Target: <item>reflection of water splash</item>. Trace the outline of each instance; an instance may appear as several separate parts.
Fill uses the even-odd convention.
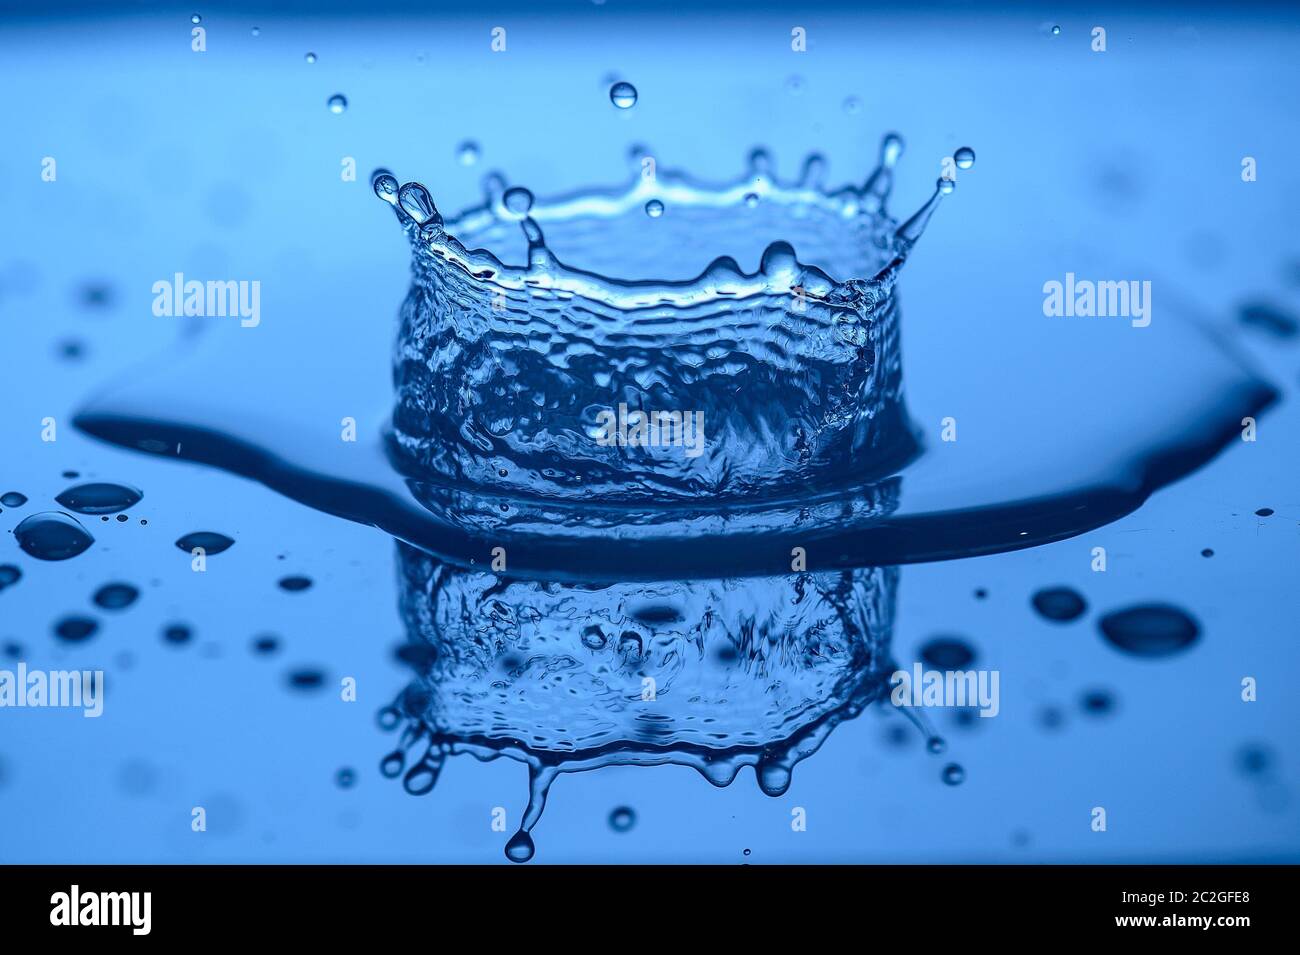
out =
[[[508,756],[529,765],[531,797],[518,833],[506,849],[512,860],[525,861],[533,855],[530,831],[540,818],[548,789],[558,774],[618,765],[678,764],[693,767],[714,785],[727,786],[744,766],[753,766],[761,789],[774,797],[787,791],[794,765],[816,751],[834,726],[886,694],[897,569],[876,568],[783,577],[596,586],[518,580],[450,568],[416,549],[399,543],[402,613],[409,636],[404,655],[419,675],[380,717],[386,729],[403,725],[399,747],[381,763],[385,776],[403,775],[405,788],[416,795],[431,791],[447,755],[467,752],[482,760]]]
[[[377,172],[374,191],[392,204],[415,249],[414,280],[404,307],[394,368],[397,395],[392,441],[396,463],[410,476],[529,496],[608,502],[752,500],[891,474],[917,450],[902,408],[898,313],[892,292],[898,270],[949,183],[944,183],[917,216],[900,227],[884,209],[902,140],[886,137],[880,166],[865,185],[828,192],[820,184],[825,162],[812,156],[797,183],[774,179],[766,153],[753,153],[748,173],[737,182],[708,187],[672,171],[638,174],[624,191],[593,191],[543,202],[490,176],[486,202],[445,225],[425,187]],[[706,431],[701,447],[686,455],[680,441],[659,442],[654,420],[637,419],[636,412],[694,416]],[[628,408],[642,439],[625,444],[601,443],[603,413]],[[569,266],[553,250],[603,274],[689,272],[724,250],[700,275],[673,281],[620,281]],[[523,232],[525,266],[503,265]],[[737,259],[760,265],[753,274],[742,271]]]

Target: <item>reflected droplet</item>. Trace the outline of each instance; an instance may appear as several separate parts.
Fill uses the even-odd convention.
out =
[[[635,87],[627,82],[621,81],[614,84],[610,89],[610,99],[613,104],[620,109],[628,109],[635,105],[638,98],[638,93]]]
[[[330,97],[327,103],[329,110],[335,114],[342,114],[347,108],[348,103],[346,98],[341,94],[336,94]]]
[[[34,514],[26,518],[15,527],[13,533],[21,549],[31,556],[42,560],[55,561],[68,559],[83,553],[95,541],[79,522],[70,516],[61,512],[48,511]]]

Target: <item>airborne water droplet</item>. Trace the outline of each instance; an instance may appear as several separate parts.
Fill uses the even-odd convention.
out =
[[[527,189],[523,187],[512,187],[504,193],[503,201],[505,208],[516,216],[522,217],[527,215],[531,211],[534,200],[533,194]]]
[[[461,143],[457,148],[457,158],[462,165],[469,166],[474,165],[478,161],[480,154],[480,148],[476,142],[467,140]]]
[[[93,596],[94,603],[101,608],[111,610],[120,610],[130,606],[139,596],[139,590],[131,584],[116,582],[103,585]]]
[[[1161,604],[1147,604],[1132,607],[1107,614],[1100,619],[1099,626],[1107,641],[1116,648],[1132,655],[1150,658],[1169,656],[1183,651],[1198,640],[1200,629],[1196,621],[1179,608]]]
[[[664,206],[662,202],[656,199],[651,199],[645,205],[645,211],[648,216],[652,218],[658,218],[662,216],[664,211]]]
[[[1082,596],[1069,587],[1051,587],[1042,589],[1033,594],[1031,601],[1033,607],[1042,617],[1055,622],[1069,622],[1083,615],[1087,608],[1086,602]]]
[[[31,556],[42,560],[55,561],[68,559],[83,553],[95,541],[79,522],[70,516],[61,512],[48,511],[34,514],[26,518],[15,527],[13,533],[21,549]]]
[[[610,89],[610,99],[613,104],[620,109],[628,109],[636,104],[638,97],[638,91],[631,83],[621,81],[614,84]]]
[[[958,168],[964,169],[968,169],[972,168],[975,162],[975,152],[969,147],[960,147],[954,154],[954,161]]]
[[[317,55],[313,52],[309,52],[305,54],[304,60],[309,64],[314,64],[317,60]]]
[[[960,785],[965,779],[966,774],[964,768],[958,764],[954,763],[950,763],[943,769],[942,776],[943,781],[948,785],[953,786]]]
[[[341,94],[337,93],[330,97],[327,103],[329,110],[335,114],[341,114],[346,110],[348,103],[346,98]]]
[[[1054,35],[1058,35],[1061,33],[1061,29],[1059,25],[1053,25],[1050,32]]]
[[[190,19],[193,24],[197,24],[201,23],[202,17],[197,13],[192,15]]]
[[[944,195],[949,195],[955,190],[955,183],[953,180],[946,178],[939,178],[936,184],[940,193]]]
[[[618,806],[611,811],[608,818],[609,825],[616,832],[623,833],[633,828],[637,819],[635,811],[629,806]]]

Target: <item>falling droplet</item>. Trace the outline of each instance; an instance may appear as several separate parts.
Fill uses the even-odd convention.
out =
[[[512,862],[523,863],[530,861],[535,853],[535,845],[530,834],[520,829],[511,838],[506,845],[505,852],[507,856]]]
[[[645,211],[648,216],[652,218],[658,218],[662,216],[664,212],[664,206],[662,202],[656,199],[651,199],[645,205]]]
[[[964,782],[966,775],[964,768],[958,764],[954,763],[950,763],[942,770],[942,778],[945,783],[950,786],[957,786]]]
[[[975,152],[969,147],[960,147],[954,154],[954,161],[958,168],[963,169],[968,169],[972,168],[975,162]]]
[[[480,156],[480,148],[476,142],[467,140],[461,143],[457,148],[457,157],[460,163],[465,166],[470,166],[476,164]]]
[[[1199,637],[1200,629],[1196,621],[1179,608],[1161,604],[1146,604],[1132,607],[1106,614],[1098,622],[1104,636],[1112,646],[1131,655],[1150,658],[1166,657],[1183,651],[1195,643]]]
[[[125,510],[133,506],[141,500],[144,494],[138,490],[128,486],[109,483],[88,483],[69,488],[56,497],[56,501],[70,510],[84,514],[109,514]]]
[[[335,114],[342,114],[347,108],[348,103],[346,98],[341,94],[336,93],[328,99],[327,104],[330,111]]]
[[[503,202],[506,209],[513,214],[521,218],[528,215],[532,208],[534,200],[533,194],[527,189],[523,187],[512,187],[504,193]]]
[[[306,63],[310,64],[314,64],[317,60],[317,55],[313,52],[306,53],[304,58]]]
[[[206,555],[210,556],[224,552],[235,543],[233,539],[217,532],[205,531],[198,531],[184,535],[175,542],[176,546],[181,550],[190,553],[196,548],[202,548]]]
[[[15,527],[13,533],[21,549],[31,556],[42,560],[57,561],[75,557],[90,547],[94,540],[81,524],[69,515],[59,512],[49,511],[34,514],[26,518]]]
[[[636,104],[638,97],[638,92],[632,84],[624,81],[614,83],[610,90],[610,100],[617,108],[625,110],[630,108]]]

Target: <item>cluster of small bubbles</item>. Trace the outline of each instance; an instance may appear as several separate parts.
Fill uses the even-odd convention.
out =
[[[617,108],[625,110],[630,108],[636,104],[638,97],[638,92],[632,84],[625,81],[615,82],[610,88],[609,95],[611,101]]]
[[[461,143],[457,148],[456,154],[459,162],[465,166],[470,166],[476,164],[480,155],[480,149],[477,143],[471,140],[468,140]]]
[[[658,218],[662,216],[664,212],[664,205],[660,200],[652,199],[645,204],[645,213],[651,218]]]
[[[534,200],[533,194],[525,187],[516,186],[507,190],[503,197],[503,203],[507,211],[521,218],[528,215],[532,208]]]
[[[328,98],[327,105],[330,111],[335,114],[342,114],[346,109],[348,104],[346,97],[339,93],[337,93]]]
[[[972,168],[975,162],[975,152],[969,147],[961,147],[954,152],[954,161],[958,168],[964,169],[968,169]]]
[[[627,806],[618,806],[611,811],[608,818],[608,822],[612,830],[620,833],[627,832],[633,828],[637,819],[635,811]]]
[[[310,64],[314,64],[317,60],[317,55],[313,52],[307,52],[304,58],[306,63]]]
[[[942,777],[944,783],[950,786],[956,786],[964,782],[966,775],[964,768],[960,765],[955,763],[950,763],[943,768]]]
[[[850,115],[860,113],[862,109],[862,102],[857,96],[848,96],[843,103],[843,110]]]

